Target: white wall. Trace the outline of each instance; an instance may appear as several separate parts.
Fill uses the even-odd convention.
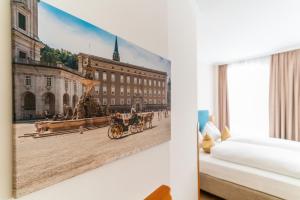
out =
[[[169,57],[172,61],[172,141],[104,166],[21,198],[21,200],[50,200],[57,199],[62,200],[97,199],[110,200],[117,199],[140,200],[161,184],[171,184],[174,199],[181,200],[186,199],[190,200],[197,199],[196,131],[197,85],[196,75],[197,61],[196,20],[196,4],[194,0],[129,0],[125,1],[119,0],[92,0],[88,1],[78,0],[74,3],[67,0],[45,0],[56,6],[141,46],[165,57]],[[10,126],[6,125],[11,115],[8,105],[12,98],[7,94],[10,88],[10,76],[9,69],[10,57],[9,38],[10,34],[9,23],[10,16],[9,12],[9,0],[1,1],[0,12],[1,32],[0,36],[1,46],[0,70],[6,71],[0,74],[1,109],[0,160],[0,200],[6,200],[10,198],[11,162]]]
[[[299,10],[300,4],[300,0],[253,0],[249,1],[231,0],[197,0],[199,7],[199,18],[198,22],[199,27],[198,38],[199,52],[198,99],[198,108],[208,108],[217,114],[216,103],[216,93],[211,91],[215,90],[217,82],[215,65],[234,62],[247,59],[269,55],[273,53],[290,49],[300,48],[300,29],[299,22],[300,14]]]
[[[87,199],[91,200],[95,199],[112,200],[117,199],[140,200],[160,185],[170,183],[169,168],[169,142],[158,146],[132,156],[117,161],[97,169],[65,181],[37,192],[25,196],[20,200],[78,200]],[[114,0],[77,0],[76,3],[65,0],[48,0],[45,1],[90,22],[139,45],[151,51],[166,57],[168,56],[168,51],[167,0],[156,0],[152,1],[142,0],[132,0],[128,1]],[[9,0],[1,1],[1,10],[0,14],[1,26],[1,47],[0,71],[6,70],[6,73],[0,73],[1,96],[5,97],[6,103],[2,103],[2,97],[0,102],[1,110],[1,124],[10,120],[11,114],[7,114],[3,115],[3,111],[7,111],[10,107],[8,102],[12,102],[10,96],[4,96],[3,93],[10,89],[10,73],[7,72],[9,68],[10,60],[9,35],[10,37],[9,21],[10,17],[9,10]],[[0,143],[0,199],[8,199],[10,195],[10,173],[11,175],[10,152],[11,146],[9,142],[11,134],[9,130],[11,126],[1,126]],[[3,58],[7,58],[6,62]]]
[[[197,122],[196,112],[197,108],[197,81],[196,77],[197,73],[197,42],[196,38],[197,24],[197,6],[194,0],[168,0],[169,4],[169,56],[172,61],[172,94],[172,128],[171,153],[171,182],[173,194],[175,200],[190,200],[197,199],[197,158],[196,151],[197,143],[196,136],[197,130],[196,126]]]

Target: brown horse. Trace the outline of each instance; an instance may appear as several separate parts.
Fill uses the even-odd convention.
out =
[[[152,111],[151,113],[147,113],[142,115],[142,120],[144,124],[145,127],[147,128],[151,128],[153,127],[152,123],[153,117],[154,119],[154,114]]]

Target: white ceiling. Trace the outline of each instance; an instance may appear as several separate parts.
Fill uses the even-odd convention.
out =
[[[300,0],[197,0],[199,5],[199,25],[198,29],[199,59],[200,64],[210,65],[233,62],[246,59],[267,55],[276,52],[300,47]]]

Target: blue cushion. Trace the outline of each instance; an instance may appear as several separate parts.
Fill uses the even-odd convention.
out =
[[[209,111],[207,110],[199,110],[198,113],[198,117],[199,129],[202,134],[203,129],[204,129],[206,124],[209,120]]]

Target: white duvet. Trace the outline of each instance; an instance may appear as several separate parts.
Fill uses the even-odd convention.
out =
[[[300,142],[299,142],[288,140],[273,138],[242,138],[237,137],[237,138],[234,137],[229,139],[230,141],[241,142],[250,144],[254,144],[273,147],[280,148],[287,150],[297,151],[300,152]]]
[[[267,146],[247,143],[232,141],[226,141],[214,146],[211,150],[211,155],[215,158],[247,166],[257,168],[268,171],[300,179],[300,152],[298,151],[287,150],[283,148],[278,148],[271,146]]]

